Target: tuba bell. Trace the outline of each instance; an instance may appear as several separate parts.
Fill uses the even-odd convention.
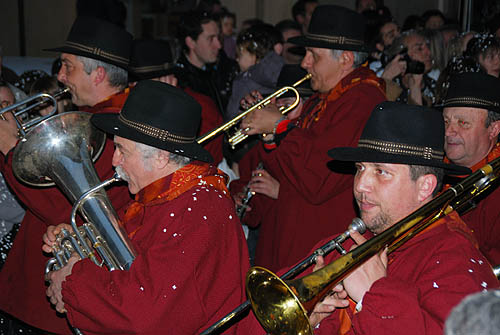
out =
[[[82,112],[68,112],[51,117],[39,123],[26,134],[15,148],[13,158],[13,171],[17,178],[29,185],[36,186],[48,186],[56,184],[75,206],[72,212],[72,222],[75,236],[68,235],[66,240],[74,240],[80,243],[82,249],[87,252],[79,255],[83,258],[88,256],[98,265],[105,264],[109,270],[121,269],[128,270],[135,258],[136,253],[122,226],[116,213],[103,188],[110,183],[119,180],[117,176],[101,184],[93,163],[103,151],[106,139],[106,135],[93,126],[90,121],[91,114]],[[84,230],[95,233],[94,235],[76,228],[75,216],[78,209],[87,223],[82,226]],[[64,260],[56,262],[51,259],[46,270],[50,271],[65,265]],[[107,256],[102,254],[97,247],[105,245],[114,260],[109,264],[106,260]],[[100,255],[101,261],[94,257],[90,246],[95,247]],[[63,254],[71,254],[72,250],[63,247]]]

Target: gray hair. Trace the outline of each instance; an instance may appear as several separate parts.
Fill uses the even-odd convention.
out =
[[[125,88],[128,84],[128,71],[117,66],[98,60],[82,56],[76,56],[79,61],[83,63],[83,70],[88,74],[100,67],[104,68],[108,76],[108,80],[111,87],[117,87],[121,89]]]
[[[436,176],[437,182],[435,189],[433,191],[432,196],[436,196],[440,191],[443,185],[444,169],[436,167],[419,165],[409,165],[410,177],[412,181],[416,181],[420,176],[431,174]]]
[[[162,150],[158,148],[141,143],[136,142],[136,146],[137,150],[141,152],[143,160],[144,167],[146,171],[151,171],[152,167],[151,166],[151,159],[155,156],[159,154]],[[188,157],[176,154],[169,152],[169,160],[179,166],[179,168],[191,163],[192,159]]]
[[[488,111],[487,117],[485,123],[485,127],[487,128],[493,123],[500,120],[500,113],[499,113],[492,111],[488,110],[487,113]]]
[[[354,51],[352,51],[354,59],[353,64],[353,68],[356,68],[360,66],[365,62],[368,57],[368,53],[364,52]],[[330,48],[332,56],[337,61],[345,50],[341,50],[331,49]]]
[[[457,306],[453,308],[445,323],[444,335],[468,335],[472,334],[491,335],[495,335],[500,334],[500,304],[500,290],[489,290],[469,295],[462,300]]]

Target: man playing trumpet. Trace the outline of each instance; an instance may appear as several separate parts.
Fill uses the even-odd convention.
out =
[[[80,260],[74,255],[63,269],[49,272],[47,295],[60,313],[66,313],[71,324],[87,334],[111,333],[164,334],[196,334],[227,313],[244,299],[244,276],[248,267],[248,256],[242,230],[234,210],[234,206],[226,186],[226,177],[217,168],[207,163],[212,161],[211,155],[195,141],[202,108],[195,100],[178,88],[158,81],[145,80],[138,83],[131,92],[120,114],[99,114],[92,117],[92,124],[114,136],[115,148],[112,164],[127,183],[130,191],[136,197],[125,210],[118,212],[129,238],[137,251],[137,257],[128,271],[108,271],[95,265],[88,259]],[[56,234],[66,225],[50,226],[44,237],[44,251],[51,253]]]

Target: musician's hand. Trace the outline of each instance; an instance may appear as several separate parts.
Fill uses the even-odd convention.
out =
[[[344,308],[348,306],[349,302],[347,298],[347,292],[345,291],[343,286],[339,282],[332,290],[321,302],[317,303],[314,309],[309,317],[309,322],[313,328],[332,313],[338,308]],[[321,256],[317,256],[315,261],[316,263],[312,271],[316,271],[324,267],[324,258]]]
[[[18,129],[13,115],[9,112],[3,114],[5,120],[0,119],[0,151],[5,155],[14,147],[16,146],[18,139],[19,141],[18,134]]]
[[[257,103],[263,99],[263,97],[259,91],[255,90],[248,94],[242,99],[240,101],[240,105],[242,110],[245,111],[247,110]]]
[[[273,199],[278,199],[280,184],[277,180],[270,175],[266,170],[262,169],[252,171],[252,177],[250,183],[250,189],[254,192],[258,193],[263,194]]]
[[[71,274],[73,265],[80,260],[79,256],[74,253],[69,259],[67,264],[62,268],[56,271],[52,271],[47,274],[45,278],[50,284],[46,291],[46,295],[49,297],[51,304],[53,304],[58,312],[62,313],[66,313],[66,309],[64,307],[64,303],[62,295],[62,282],[64,282],[67,276]]]
[[[72,226],[68,224],[63,223],[56,226],[49,226],[44,234],[42,238],[44,243],[42,247],[42,250],[48,253],[52,253],[53,250],[52,247],[56,241],[57,236],[61,231],[63,228],[69,231],[70,233],[73,232]]]
[[[388,261],[387,254],[387,248],[375,255],[344,279],[343,284],[348,294],[355,302],[359,302],[369,290],[374,282],[383,277],[386,277],[387,273],[387,265]],[[358,246],[364,243],[366,240],[362,235],[355,231],[351,232],[351,238],[355,241]],[[351,250],[355,248],[355,245]]]
[[[245,193],[244,192],[240,192],[236,194],[233,197],[234,203],[235,201],[236,208],[242,206],[244,197],[245,197]],[[246,208],[246,212],[251,211],[251,207],[247,204]]]
[[[270,103],[265,107],[255,110],[244,118],[240,126],[244,133],[249,135],[260,134],[272,134],[275,124],[282,116],[282,115],[278,108],[275,104]]]

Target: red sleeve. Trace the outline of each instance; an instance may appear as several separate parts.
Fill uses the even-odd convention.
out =
[[[336,101],[330,104],[319,120],[308,129],[296,128],[290,131],[281,142],[278,148],[264,156],[266,165],[272,166],[279,171],[275,175],[280,175],[296,188],[297,192],[313,204],[318,205],[352,187],[351,179],[340,173],[332,173],[327,164],[331,159],[326,152],[334,147],[355,146],[372,109],[385,98],[378,88],[365,84],[361,84],[348,91]]]

